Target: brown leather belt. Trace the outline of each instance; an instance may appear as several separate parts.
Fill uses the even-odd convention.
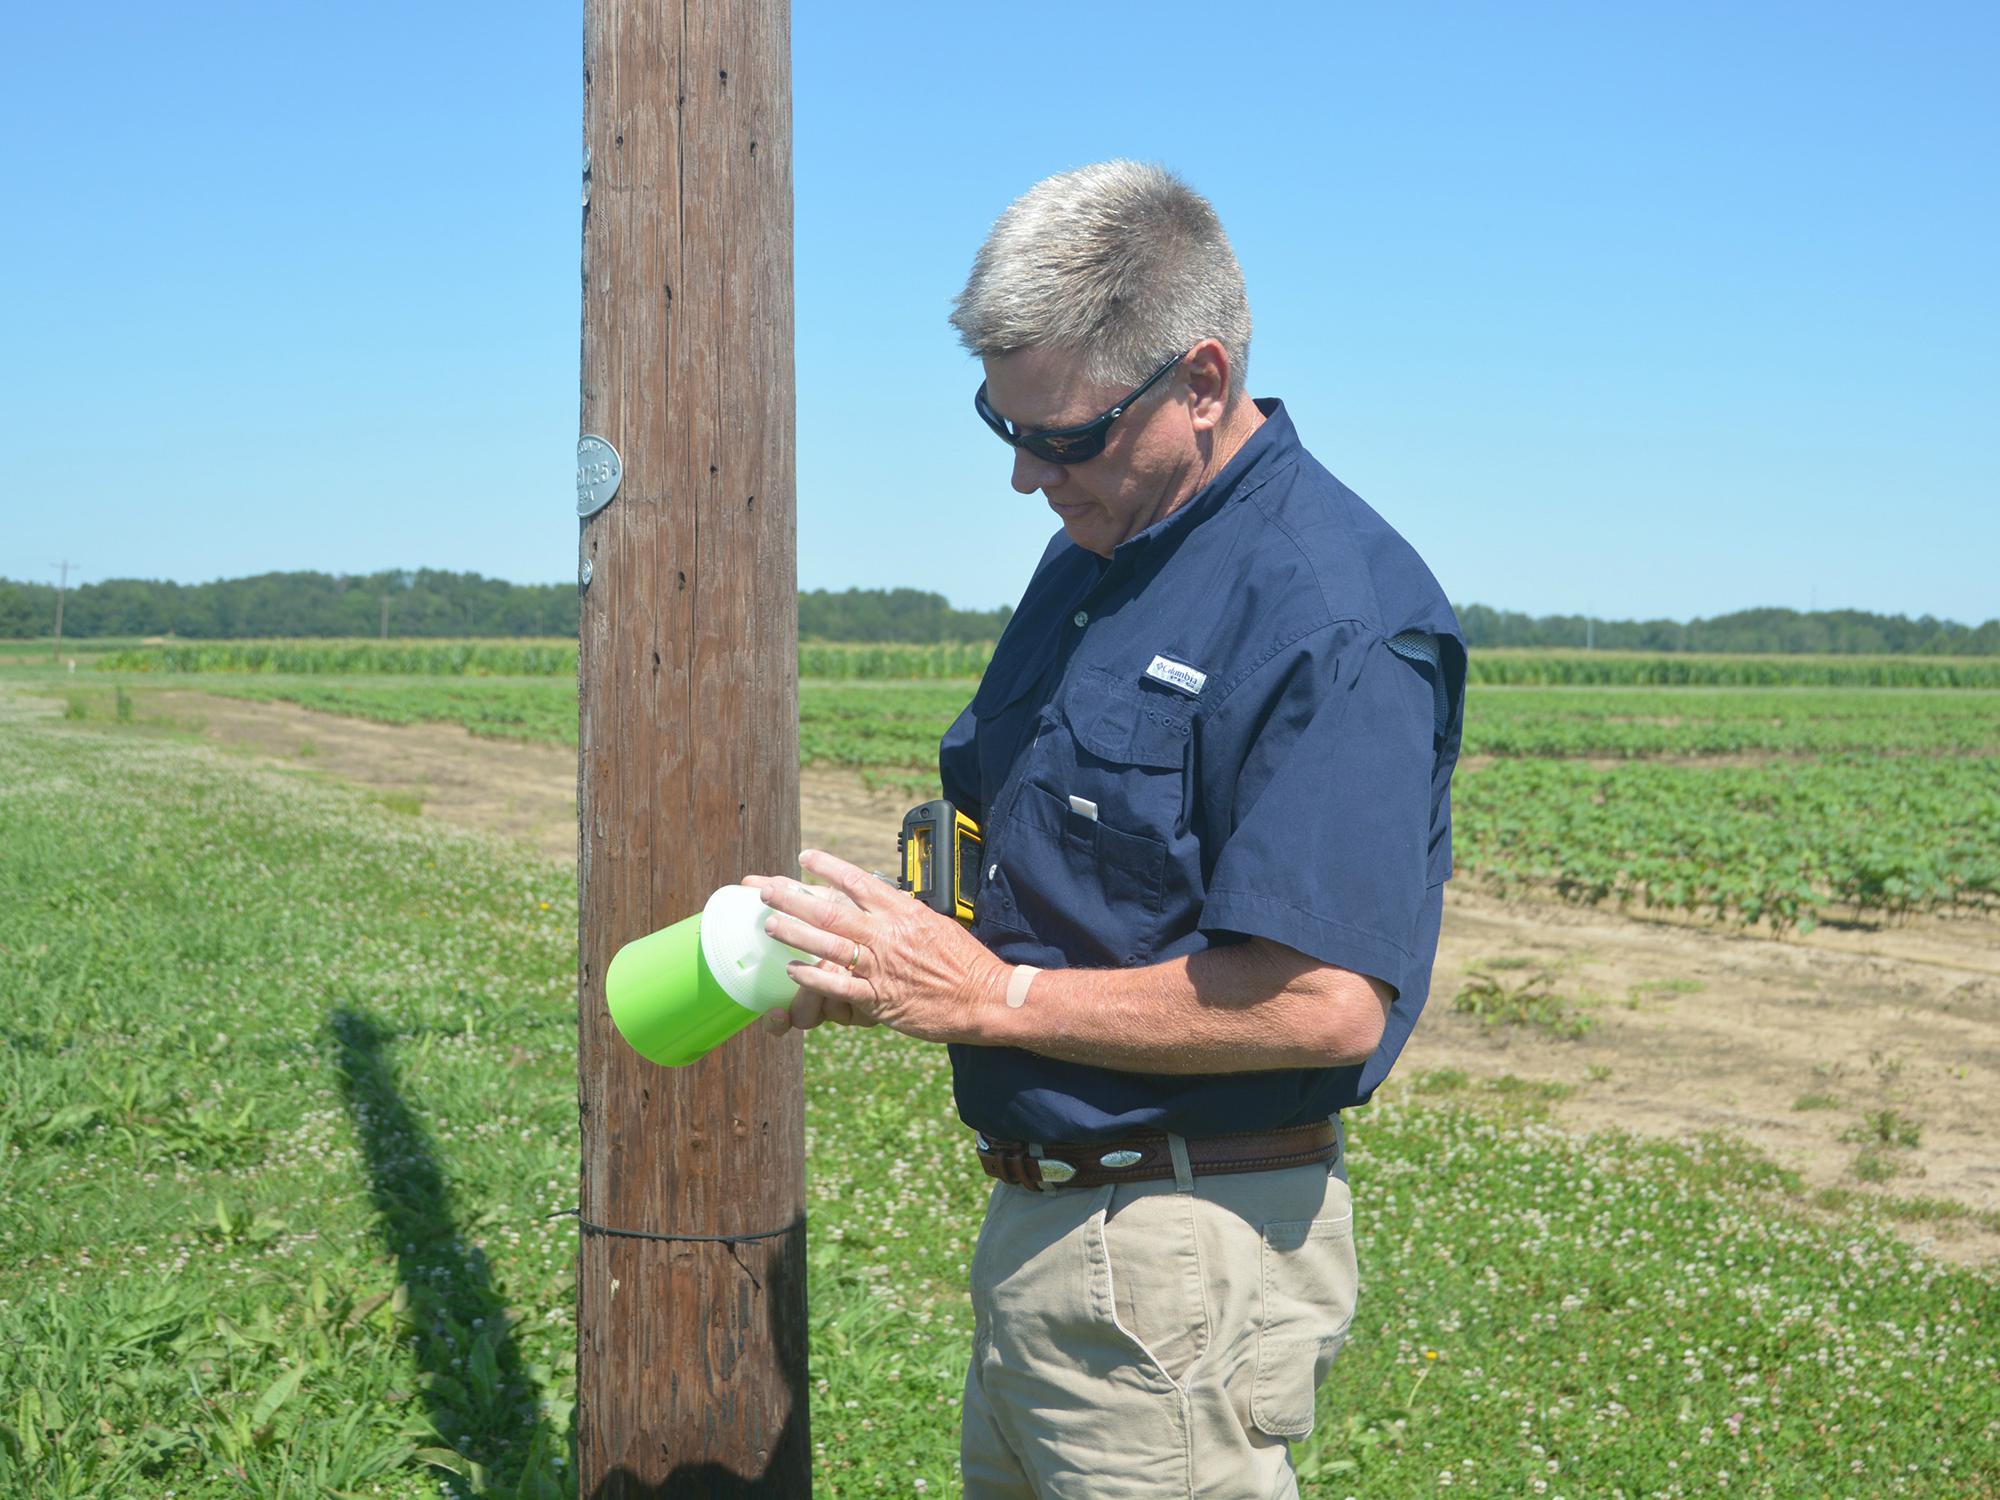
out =
[[[1029,1142],[975,1139],[980,1162],[987,1174],[1004,1182],[1039,1190],[1046,1187],[1093,1187],[1115,1182],[1171,1178],[1174,1168],[1167,1136],[1159,1131],[1087,1144],[1044,1143],[1038,1156]],[[1186,1139],[1190,1167],[1197,1174],[1222,1174],[1279,1169],[1327,1162],[1339,1154],[1339,1134],[1331,1120],[1281,1129]]]

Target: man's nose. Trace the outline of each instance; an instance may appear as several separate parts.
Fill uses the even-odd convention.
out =
[[[1062,466],[1049,463],[1020,448],[1015,448],[1012,485],[1020,493],[1029,494],[1061,484],[1067,474]]]

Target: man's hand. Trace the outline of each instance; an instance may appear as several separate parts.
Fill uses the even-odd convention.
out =
[[[800,855],[801,868],[829,883],[822,888],[773,877],[750,877],[743,882],[759,889],[772,912],[765,928],[773,937],[815,957],[816,963],[793,961],[788,972],[802,989],[790,1009],[771,1012],[764,1023],[774,1032],[811,1028],[826,1020],[857,1025],[882,1024],[927,1041],[979,1041],[978,1013],[1003,1001],[1010,970],[961,925],[858,867],[818,850],[807,850]]]
[[[766,1030],[778,1035],[792,1029],[809,1030],[823,1023],[869,1027],[877,1024],[872,1015],[858,1011],[845,1000],[832,998],[811,990],[802,989],[790,1006],[767,1012],[762,1021]],[[810,888],[789,877],[747,876],[739,883],[760,890],[784,889],[806,894],[817,894],[852,909],[853,903],[844,895],[830,887]]]

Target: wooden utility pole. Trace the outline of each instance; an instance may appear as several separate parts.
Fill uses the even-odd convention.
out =
[[[746,874],[793,871],[799,850],[789,32],[786,0],[585,0],[582,430],[608,443],[590,447],[593,482],[618,467],[616,495],[582,522],[579,761],[581,1221],[578,1309],[578,1474],[580,1499],[810,1495],[806,1354],[802,1051],[797,1034],[775,1039],[756,1026],[684,1070],[643,1062],[613,1030],[601,978],[620,944],[698,912],[711,891]]]
[[[379,596],[380,612],[379,639],[385,641],[388,637],[388,621],[390,598],[387,594]]]
[[[63,627],[63,621],[67,576],[75,565],[67,560],[51,565],[52,569],[59,569],[59,577],[52,651],[52,660],[59,658]]]

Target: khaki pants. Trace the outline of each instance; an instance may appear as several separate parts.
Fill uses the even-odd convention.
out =
[[[995,1182],[971,1268],[975,1337],[965,1390],[961,1459],[967,1500],[1283,1500],[1297,1495],[1287,1444],[1313,1428],[1314,1394],[1347,1336],[1358,1285],[1348,1185],[1326,1165],[1193,1178],[1182,1155],[1181,1178],[1086,1189],[1034,1190]]]

